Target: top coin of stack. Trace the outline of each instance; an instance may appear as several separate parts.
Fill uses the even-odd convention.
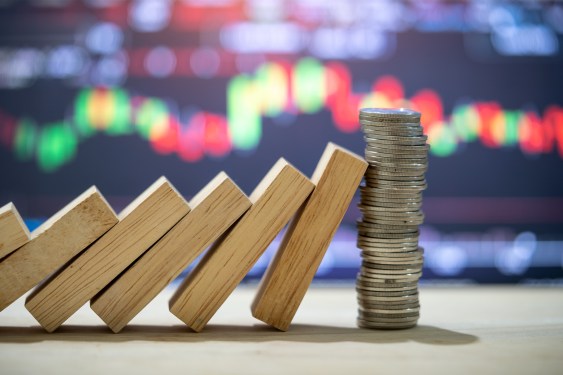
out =
[[[409,109],[388,109],[366,108],[360,110],[359,119],[367,145],[365,155],[369,165],[365,175],[365,185],[360,187],[361,199],[359,207],[363,217],[358,223],[358,246],[362,251],[362,264],[356,285],[359,307],[358,326],[367,328],[390,329],[408,328],[416,325],[419,317],[418,280],[422,273],[423,249],[418,246],[419,226],[423,221],[424,216],[421,210],[422,192],[426,187],[425,173],[428,166],[426,137],[420,124],[420,113]]]

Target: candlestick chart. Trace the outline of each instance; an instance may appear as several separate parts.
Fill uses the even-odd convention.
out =
[[[80,90],[73,101],[69,116],[57,122],[39,125],[31,118],[15,118],[2,111],[0,119],[3,146],[11,148],[18,159],[23,161],[34,159],[42,171],[51,172],[71,161],[83,142],[96,133],[112,136],[135,134],[145,140],[150,148],[159,154],[176,154],[182,160],[189,163],[197,162],[204,157],[220,157],[228,155],[233,149],[247,150],[257,148],[262,136],[263,118],[280,116],[285,113],[312,114],[327,110],[331,115],[333,126],[343,133],[359,132],[358,110],[363,107],[409,107],[423,113],[422,122],[431,146],[430,153],[438,157],[447,157],[456,152],[460,143],[478,142],[488,148],[517,147],[526,154],[557,153],[563,158],[563,108],[555,103],[547,107],[543,113],[521,109],[505,109],[496,101],[473,101],[456,105],[451,113],[444,113],[440,94],[431,88],[423,88],[410,97],[405,97],[403,86],[397,77],[386,75],[376,78],[369,92],[353,92],[351,73],[344,64],[335,62],[324,64],[314,58],[304,58],[294,63],[272,62],[263,63],[253,74],[241,74],[230,79],[225,90],[227,106],[224,113],[201,111],[195,112],[184,122],[163,99],[133,94],[122,88],[85,88]]]

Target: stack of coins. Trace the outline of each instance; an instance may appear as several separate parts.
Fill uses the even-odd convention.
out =
[[[420,112],[404,109],[385,109],[368,108],[360,110],[359,119],[367,144],[365,155],[369,165],[365,175],[365,185],[360,187],[361,195],[360,209],[363,218],[358,222],[358,246],[361,250],[362,263],[356,286],[359,305],[358,326],[365,328],[386,329],[396,329],[409,328],[416,325],[419,317],[420,307],[418,295],[418,280],[422,274],[423,258],[423,249],[418,246],[419,226],[423,221],[424,216],[421,210],[422,192],[426,187],[425,173],[428,165],[427,154],[428,150],[427,139],[420,124]]]

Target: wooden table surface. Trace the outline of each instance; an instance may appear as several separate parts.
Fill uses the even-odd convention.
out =
[[[166,309],[171,289],[160,294],[121,334],[112,334],[86,305],[54,334],[48,334],[42,330],[24,308],[22,299],[0,313],[0,374],[185,374],[222,373],[257,374],[305,374],[446,373],[467,373],[476,374],[489,373],[530,374],[563,373],[563,288],[513,287],[421,287],[422,315],[417,328],[398,331],[381,331],[358,329],[355,325],[356,310],[355,293],[352,285],[332,288],[312,287],[306,296],[289,331],[284,333],[272,330],[251,317],[249,306],[257,287],[239,287],[201,334],[191,332]]]

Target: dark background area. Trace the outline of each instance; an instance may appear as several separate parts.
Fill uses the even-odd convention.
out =
[[[97,186],[118,212],[162,174],[166,176],[188,199],[219,172],[225,170],[248,195],[279,157],[283,157],[310,176],[327,142],[334,142],[362,155],[365,143],[359,130],[349,133],[340,131],[333,117],[334,108],[325,105],[310,114],[290,108],[273,117],[261,116],[263,135],[255,148],[241,149],[232,144],[231,150],[220,157],[205,156],[196,162],[187,162],[174,153],[165,156],[155,151],[150,142],[134,132],[128,135],[112,136],[101,130],[88,137],[78,138],[75,155],[50,171],[40,166],[35,153],[24,160],[16,154],[16,135],[23,118],[33,120],[37,135],[48,125],[62,120],[73,126],[76,96],[85,89],[113,90],[121,87],[130,95],[162,99],[173,114],[210,112],[224,117],[229,124],[227,86],[236,76],[255,74],[236,67],[239,60],[271,62],[295,66],[303,57],[311,57],[325,68],[332,63],[342,64],[349,71],[354,95],[367,95],[378,78],[391,75],[402,84],[405,99],[413,98],[422,90],[431,90],[441,99],[444,126],[451,126],[451,114],[459,105],[496,102],[503,110],[535,114],[544,124],[546,110],[553,106],[563,113],[563,47],[562,40],[563,8],[559,3],[509,2],[393,2],[373,10],[368,2],[332,2],[315,6],[297,1],[273,2],[268,6],[236,1],[163,2],[157,6],[150,1],[59,1],[5,2],[0,7],[0,205],[12,200],[31,227],[50,216],[92,184]],[[533,154],[520,145],[527,135],[519,123],[519,142],[492,148],[480,137],[468,143],[457,137],[454,153],[442,157],[431,153],[424,207],[426,219],[421,229],[421,242],[426,250],[425,280],[468,282],[560,282],[563,278],[563,153],[563,114],[557,123],[548,123],[551,147]],[[258,43],[250,54],[227,46],[221,36],[226,27],[240,24],[258,25],[273,24],[299,28],[302,43],[291,51],[275,51],[275,44],[261,52]],[[359,261],[353,222],[359,217],[355,198],[319,272],[318,280],[355,278]],[[221,56],[221,68],[213,76],[199,77],[196,71],[181,70],[182,55],[177,52],[174,71],[164,76],[153,75],[146,66],[147,53],[162,46],[170,51],[208,49]],[[353,51],[337,54],[337,32],[349,37],[355,29],[366,29],[366,35],[378,36],[382,47],[369,57]],[[86,42],[90,32],[101,25],[110,25],[122,40],[113,51],[100,52]],[[107,77],[94,74],[104,60],[124,61],[119,78],[111,68]],[[336,39],[323,50],[313,46],[320,28],[332,29]],[[51,61],[83,68],[62,75],[49,67]],[[260,275],[276,247],[276,241],[249,277]],[[61,47],[75,46],[77,54],[56,59],[55,51]],[[169,12],[156,30],[142,30],[158,21],[158,12]],[[369,11],[388,22],[369,22]],[[143,6],[151,11],[136,18]],[[20,57],[30,50],[34,50],[32,58]],[[244,49],[253,39],[239,41]],[[374,39],[366,37],[366,49]],[[496,41],[504,37],[506,46]]]

